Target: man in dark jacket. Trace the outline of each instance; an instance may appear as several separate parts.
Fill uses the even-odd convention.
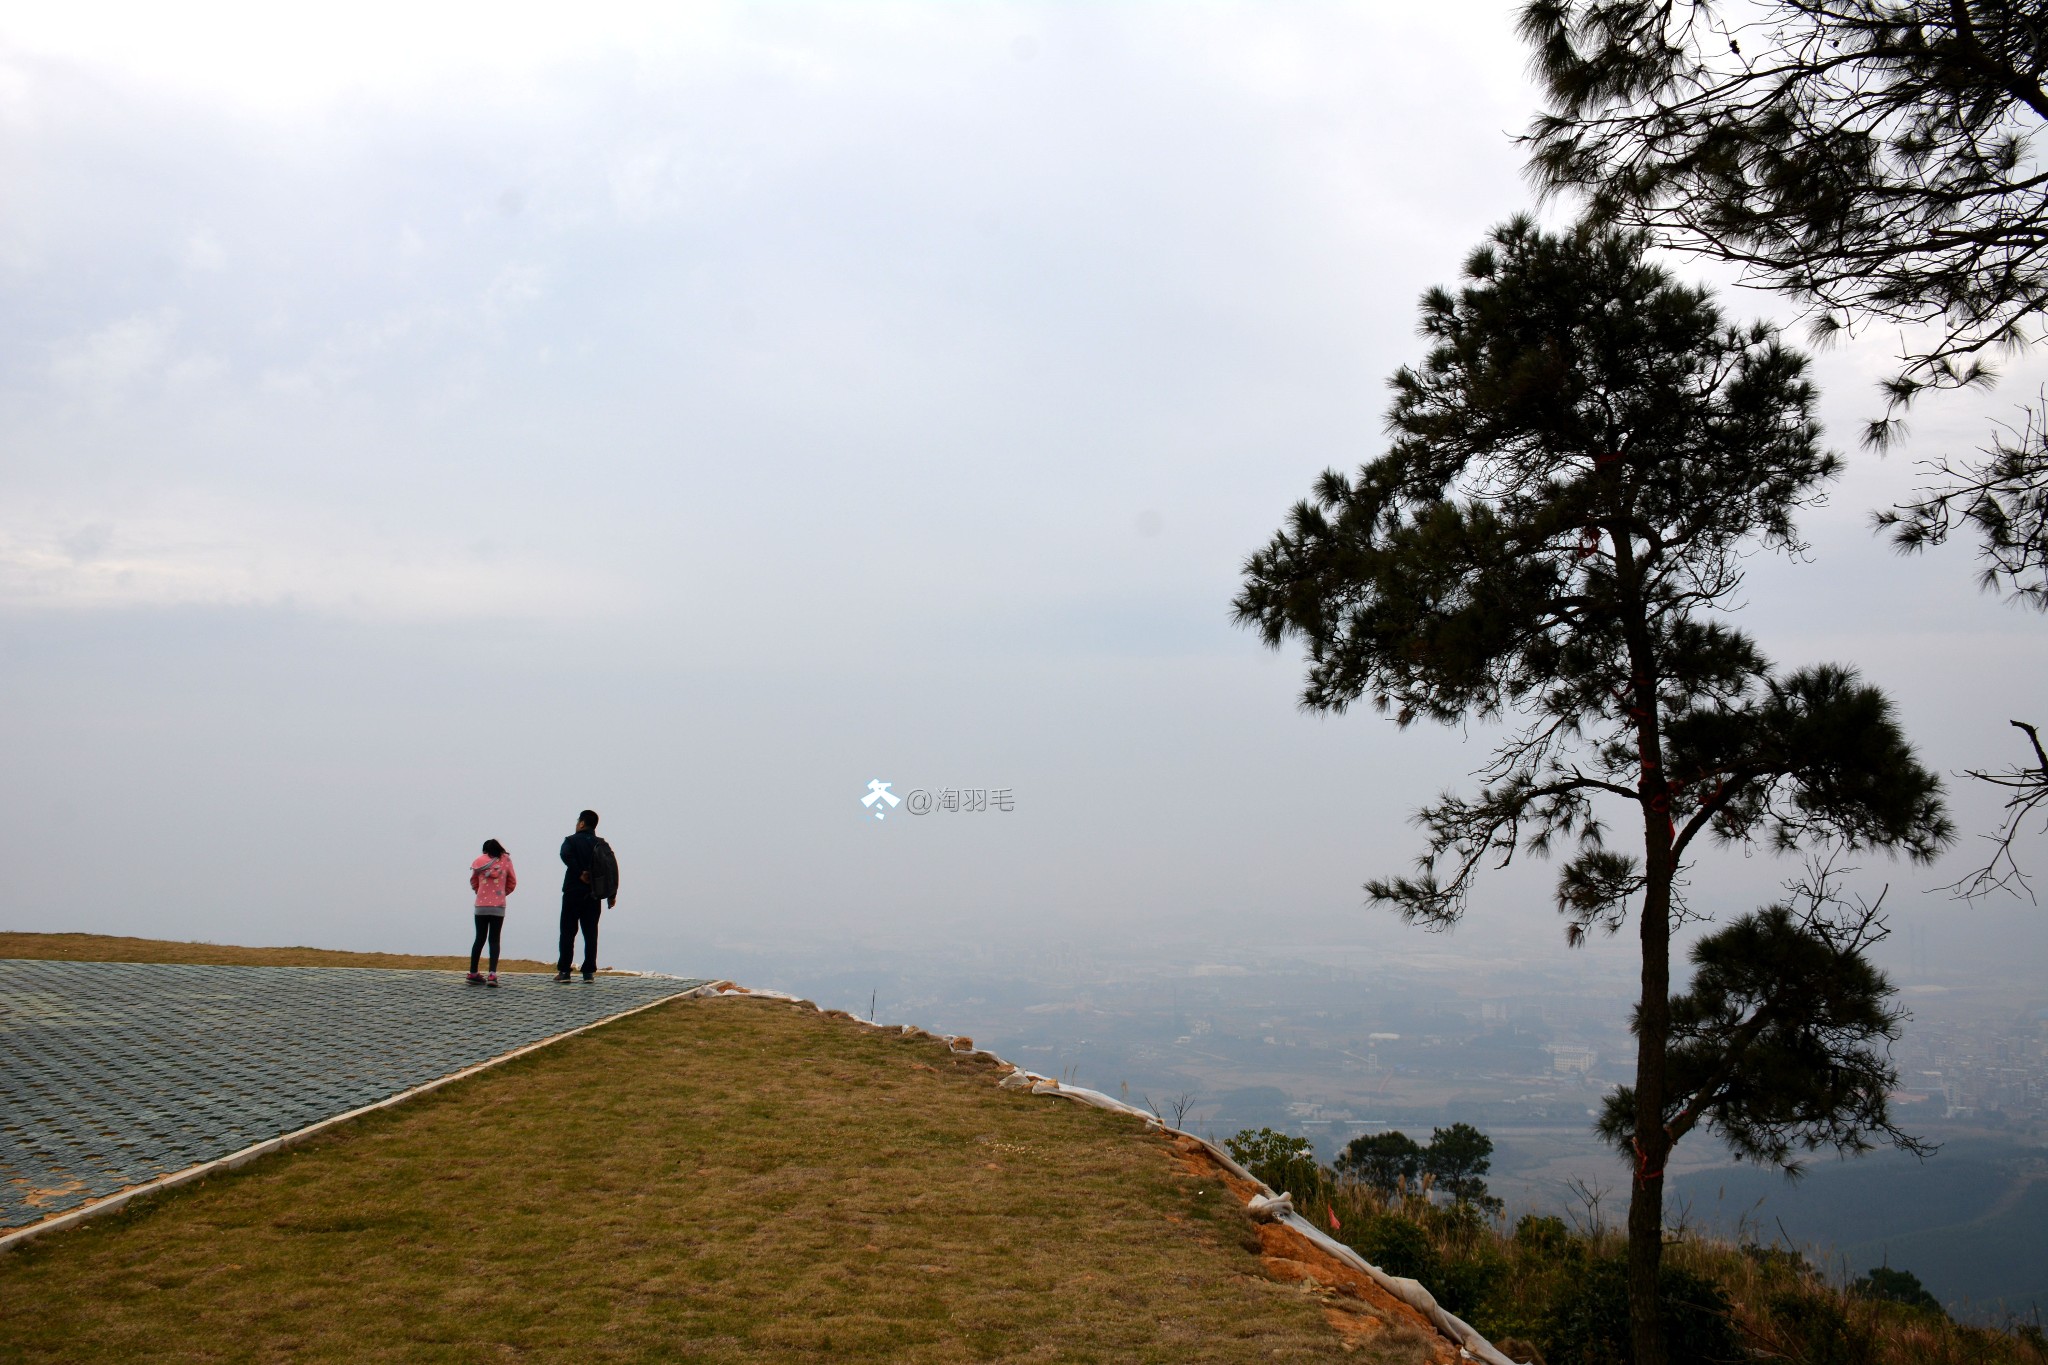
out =
[[[597,841],[595,832],[600,816],[588,808],[580,813],[575,831],[562,842],[560,856],[565,866],[556,982],[570,982],[576,937],[580,927],[585,944],[581,973],[583,981],[593,981],[596,972],[598,926],[602,906],[592,881]]]

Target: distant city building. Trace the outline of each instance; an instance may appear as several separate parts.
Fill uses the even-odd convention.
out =
[[[1552,1059],[1554,1073],[1563,1074],[1588,1074],[1596,1063],[1598,1056],[1597,1050],[1589,1047],[1575,1045],[1553,1044],[1546,1048]]]

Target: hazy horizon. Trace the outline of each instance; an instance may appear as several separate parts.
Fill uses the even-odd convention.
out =
[[[673,18],[602,4],[561,19],[378,7],[291,18],[255,7],[87,6],[0,20],[0,117],[14,192],[1,207],[0,640],[7,694],[0,875],[7,927],[407,951],[457,951],[468,939],[465,867],[485,836],[508,843],[522,872],[507,947],[551,940],[556,843],[585,804],[600,809],[625,873],[604,956],[718,974],[720,945],[1017,941],[1296,942],[1568,964],[1543,867],[1488,877],[1459,933],[1430,940],[1363,906],[1362,882],[1413,858],[1412,808],[1479,765],[1488,736],[1298,713],[1299,662],[1229,624],[1238,570],[1320,472],[1378,454],[1387,375],[1417,354],[1416,299],[1530,198],[1511,137],[1536,107],[1505,3],[1395,13],[1328,6],[704,8]],[[1906,452],[1880,459],[1854,444],[1897,338],[1870,332],[1818,357],[1826,421],[1850,471],[1806,527],[1807,559],[1754,561],[1744,621],[1780,663],[1849,662],[1889,691],[1926,762],[1946,773],[2018,758],[2010,717],[2042,720],[2043,620],[1977,591],[1968,544],[1905,561],[1870,534],[1867,515],[1913,487],[1913,459],[1974,448],[2048,377],[2041,357],[2016,358],[1998,390],[1926,400]],[[1955,904],[1939,891],[1975,853],[1969,838],[1939,867],[1865,866],[1924,962],[2021,981],[2048,962],[2048,910]],[[1699,907],[1725,916],[1769,899],[1796,865],[1710,850],[1692,878]],[[1013,809],[869,819],[858,802],[871,778],[910,788],[1009,789]],[[1995,824],[1995,794],[1952,779],[1953,812],[1968,836]],[[1729,315],[1784,314],[1770,297],[1729,292]],[[1629,935],[1584,951],[1625,962]]]

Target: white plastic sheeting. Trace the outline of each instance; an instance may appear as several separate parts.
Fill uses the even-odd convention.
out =
[[[1096,1090],[1073,1086],[1014,1066],[986,1050],[974,1048],[970,1039],[953,1035],[932,1034],[909,1024],[899,1028],[906,1037],[934,1037],[957,1051],[989,1058],[1011,1069],[998,1083],[999,1088],[1061,1097],[1090,1106],[1136,1117],[1162,1132],[1197,1143],[1226,1170],[1259,1190],[1246,1205],[1254,1218],[1284,1225],[1336,1260],[1367,1275],[1384,1290],[1425,1317],[1468,1358],[1494,1365],[1519,1365],[1461,1319],[1444,1309],[1421,1283],[1410,1278],[1393,1276],[1368,1262],[1353,1249],[1328,1236],[1294,1210],[1291,1197],[1261,1182],[1213,1141],[1168,1126],[1161,1117]],[[812,1002],[784,992],[747,989],[722,980],[689,992],[682,998],[722,998],[745,997],[781,1000],[817,1008]]]
[[[1274,1195],[1256,1194],[1247,1202],[1247,1210],[1258,1221],[1276,1221],[1294,1213],[1290,1194],[1285,1192]]]

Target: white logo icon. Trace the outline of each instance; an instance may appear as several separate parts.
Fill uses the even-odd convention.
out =
[[[870,807],[873,815],[877,820],[885,818],[885,811],[877,802],[884,802],[889,809],[899,804],[901,799],[889,791],[890,783],[875,779],[868,783],[869,793],[861,799],[863,806]]]

